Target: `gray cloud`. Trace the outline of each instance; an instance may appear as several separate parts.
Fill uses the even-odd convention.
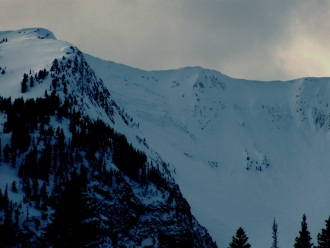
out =
[[[6,1],[1,3],[0,13],[1,19],[0,30],[17,29],[25,27],[44,27],[53,31],[58,39],[69,41],[84,51],[95,56],[147,70],[168,69],[197,65],[218,70],[232,77],[263,80],[288,79],[306,76],[324,76],[329,74],[330,66],[326,59],[330,54],[330,50],[326,47],[330,37],[328,20],[330,7],[327,1],[182,1],[129,1],[113,0],[83,1]]]

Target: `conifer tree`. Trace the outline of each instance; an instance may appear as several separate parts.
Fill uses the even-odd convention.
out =
[[[301,223],[301,231],[299,231],[299,237],[296,237],[294,247],[297,248],[311,248],[313,247],[313,243],[311,243],[311,240],[310,233],[307,228],[306,216],[304,213],[303,218],[303,219]]]
[[[328,220],[324,221],[326,222],[326,228],[321,230],[323,231],[320,233],[318,233],[317,238],[318,242],[318,246],[315,246],[315,248],[326,248],[330,247],[330,218],[329,216]]]
[[[21,83],[21,92],[24,93],[27,91],[27,87],[28,87],[27,83],[28,79],[28,75],[26,74],[24,74],[23,79],[23,81]]]
[[[275,217],[274,219],[272,229],[272,234],[273,242],[271,248],[276,248],[280,247],[278,245],[278,228],[277,224],[275,220]]]
[[[31,74],[30,79],[30,87],[33,87],[34,85],[34,80]]]
[[[12,187],[12,192],[17,193],[18,191],[17,190],[16,181],[14,181],[13,180],[12,185],[11,189]]]
[[[6,211],[7,210],[9,205],[8,190],[7,183],[5,189],[5,190],[3,198],[4,202],[3,201],[4,206],[3,204],[4,207],[2,208]]]
[[[250,248],[251,246],[248,242],[247,244],[248,238],[245,233],[243,229],[243,228],[240,227],[236,232],[236,237],[233,236],[232,238],[232,242],[230,243],[229,248]]]

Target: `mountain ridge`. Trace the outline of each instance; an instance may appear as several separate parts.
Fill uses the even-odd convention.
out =
[[[287,81],[271,81],[267,82],[235,79],[214,71],[201,68],[186,68],[164,71],[141,71],[117,70],[115,63],[109,68],[99,66],[108,62],[86,57],[89,62],[117,99],[140,124],[140,128],[151,147],[160,152],[161,156],[173,166],[177,172],[174,176],[191,204],[193,213],[196,213],[220,246],[226,246],[238,226],[246,227],[247,233],[252,232],[254,236],[250,235],[251,243],[257,247],[264,247],[272,241],[266,229],[271,226],[271,220],[275,217],[286,233],[279,237],[280,242],[288,246],[293,243],[293,237],[298,231],[298,225],[294,225],[294,219],[298,219],[303,212],[318,219],[318,224],[312,219],[313,236],[315,241],[317,226],[321,224],[328,214],[329,200],[319,200],[329,193],[326,179],[329,172],[327,167],[329,140],[328,128],[329,122],[329,78],[304,78]],[[313,214],[314,202],[318,203],[318,211],[323,212],[323,216]],[[258,221],[254,221],[247,217],[250,211],[254,217],[265,215],[269,217],[258,217]],[[240,190],[245,188],[257,193],[252,195]],[[246,211],[241,212],[238,206],[249,205]],[[277,196],[272,199],[267,194]],[[226,216],[232,216],[230,222]],[[303,191],[307,194],[305,201]],[[242,198],[238,202],[235,197]],[[300,181],[298,175],[304,179]],[[255,223],[262,223],[261,227]],[[189,69],[194,76],[188,73]]]
[[[198,67],[187,67],[175,70],[157,71],[146,71],[104,60],[82,53],[83,58],[95,73],[96,78],[111,94],[115,116],[113,125],[116,130],[126,135],[130,143],[153,158],[163,160],[191,207],[192,214],[204,225],[220,247],[228,246],[232,236],[240,225],[245,229],[253,247],[264,247],[271,244],[271,227],[274,216],[279,226],[279,241],[281,246],[291,246],[299,230],[299,222],[303,212],[307,215],[310,229],[315,243],[316,236],[329,214],[330,200],[324,197],[330,193],[328,182],[330,171],[328,167],[329,155],[329,78],[303,78],[284,82],[280,81],[264,82],[231,78],[219,72]],[[9,55],[0,58],[0,67],[6,67],[6,73],[0,76],[0,89],[4,96],[21,97],[19,81],[30,69],[37,71],[45,68],[50,69],[55,58],[62,62],[64,56],[69,60],[71,48],[69,43],[58,41],[52,46],[54,50],[41,64],[28,60],[32,67],[26,64],[24,70],[21,63],[16,67],[8,62]],[[33,88],[34,93],[27,91],[24,95],[43,94],[52,83],[49,79]],[[96,107],[91,103],[80,105],[84,112]],[[6,77],[14,84],[11,88],[2,87]],[[40,47],[36,48],[33,52],[37,60]],[[8,76],[12,70],[20,72],[13,77]],[[4,34],[0,32],[0,38],[6,38]],[[10,38],[8,43],[4,42],[0,46],[9,45]],[[100,107],[97,111],[105,115]]]

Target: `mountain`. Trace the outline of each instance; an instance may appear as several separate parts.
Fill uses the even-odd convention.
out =
[[[66,42],[58,41],[50,31],[43,29],[24,29],[16,31],[0,32],[0,65],[1,69],[0,84],[0,164],[0,237],[1,247],[177,247],[216,247],[207,231],[191,213],[189,204],[183,196],[164,160],[141,138],[137,134],[138,126],[124,109],[114,101],[111,93],[89,65],[79,49]]]
[[[90,202],[97,202],[101,232],[114,229],[114,224],[121,226],[104,240],[111,247],[115,241],[114,237],[120,237],[118,242],[123,245],[133,245],[170,246],[195,243],[195,247],[214,246],[211,236],[219,247],[227,247],[238,228],[243,226],[252,247],[270,247],[272,242],[271,231],[274,217],[278,225],[279,235],[278,239],[280,247],[291,247],[299,233],[301,216],[306,213],[309,230],[315,244],[317,234],[324,226],[324,221],[330,215],[329,154],[329,78],[305,78],[284,82],[280,81],[264,82],[231,78],[218,72],[198,67],[191,67],[165,71],[146,71],[104,60],[82,53],[74,46],[66,42],[56,40],[50,31],[43,29],[24,29],[0,33],[0,66],[0,95],[5,98],[11,97],[12,102],[22,96],[26,99],[46,97],[57,96],[64,105],[66,98],[70,110],[62,113],[63,105],[54,110],[46,127],[62,128],[67,146],[73,134],[70,130],[70,124],[74,118],[73,109],[80,112],[86,122],[75,123],[79,132],[86,126],[97,124],[97,119],[113,130],[108,138],[116,145],[105,152],[105,156],[101,157],[102,146],[89,158],[88,141],[85,148],[66,148],[67,153],[73,152],[77,155],[67,173],[70,179],[70,169],[75,168],[81,156],[88,171]],[[13,180],[22,181],[18,176],[19,167],[12,168],[11,162],[2,162],[0,187],[3,191]],[[35,200],[21,201],[24,193],[21,185],[16,193],[9,193],[9,198],[25,204],[20,218],[24,224],[26,205],[30,210],[29,214],[39,218],[42,212],[35,210]],[[3,110],[0,114],[0,131],[2,147],[12,142],[12,131],[4,133],[8,116]],[[20,82],[24,81],[24,74],[33,75],[45,69],[47,75],[42,79],[37,76],[35,85],[23,93]],[[107,185],[98,178],[111,172],[117,175],[119,184]],[[138,165],[131,171],[121,159],[132,156]],[[106,169],[94,169],[94,159],[102,160],[106,165]],[[17,158],[16,165],[21,164],[32,145]],[[103,209],[111,209],[112,216],[122,216],[109,224],[110,216]],[[40,159],[48,141],[40,143],[38,159]],[[126,215],[131,216],[132,224],[122,226]],[[34,130],[31,136],[38,138],[41,123],[37,122],[38,130]],[[52,147],[60,141],[55,134],[50,140]],[[48,216],[59,206],[55,204],[49,207]],[[148,162],[141,164],[141,154],[145,154]],[[48,192],[52,192],[53,182],[49,180]],[[26,225],[42,236],[30,223]],[[45,220],[40,226],[46,225],[51,220]],[[102,140],[99,132],[94,134]],[[87,133],[94,133],[90,128]],[[54,179],[51,172],[49,178]]]
[[[278,81],[266,82],[237,79],[231,78],[218,72],[198,67],[190,67],[165,71],[145,71],[107,61],[90,56],[86,56],[87,61],[104,82],[106,86],[113,94],[114,99],[139,123],[139,130],[148,143],[175,170],[174,177],[192,208],[192,212],[207,229],[220,247],[227,247],[238,227],[242,226],[246,232],[252,247],[266,247],[272,244],[271,229],[272,222],[275,217],[279,227],[279,244],[283,247],[291,247],[299,231],[301,217],[305,212],[314,243],[317,235],[330,213],[329,184],[329,102],[330,78],[303,78],[286,82]]]

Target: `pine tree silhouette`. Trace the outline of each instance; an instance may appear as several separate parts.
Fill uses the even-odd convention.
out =
[[[315,246],[315,248],[326,248],[330,247],[330,218],[329,216],[328,220],[324,221],[326,222],[326,228],[321,230],[323,231],[317,235],[318,242],[318,246]]]
[[[303,218],[303,219],[301,223],[301,231],[299,231],[299,237],[296,237],[294,247],[297,248],[309,248],[313,247],[313,243],[311,243],[311,240],[310,233],[307,229],[306,215],[304,213]]]
[[[280,247],[278,245],[278,228],[277,224],[275,220],[275,217],[274,219],[272,229],[272,234],[273,242],[271,248],[276,248]]]
[[[248,242],[247,244],[248,238],[245,233],[243,229],[243,228],[240,227],[236,232],[236,237],[232,237],[232,241],[229,246],[229,248],[250,248],[251,246]]]

